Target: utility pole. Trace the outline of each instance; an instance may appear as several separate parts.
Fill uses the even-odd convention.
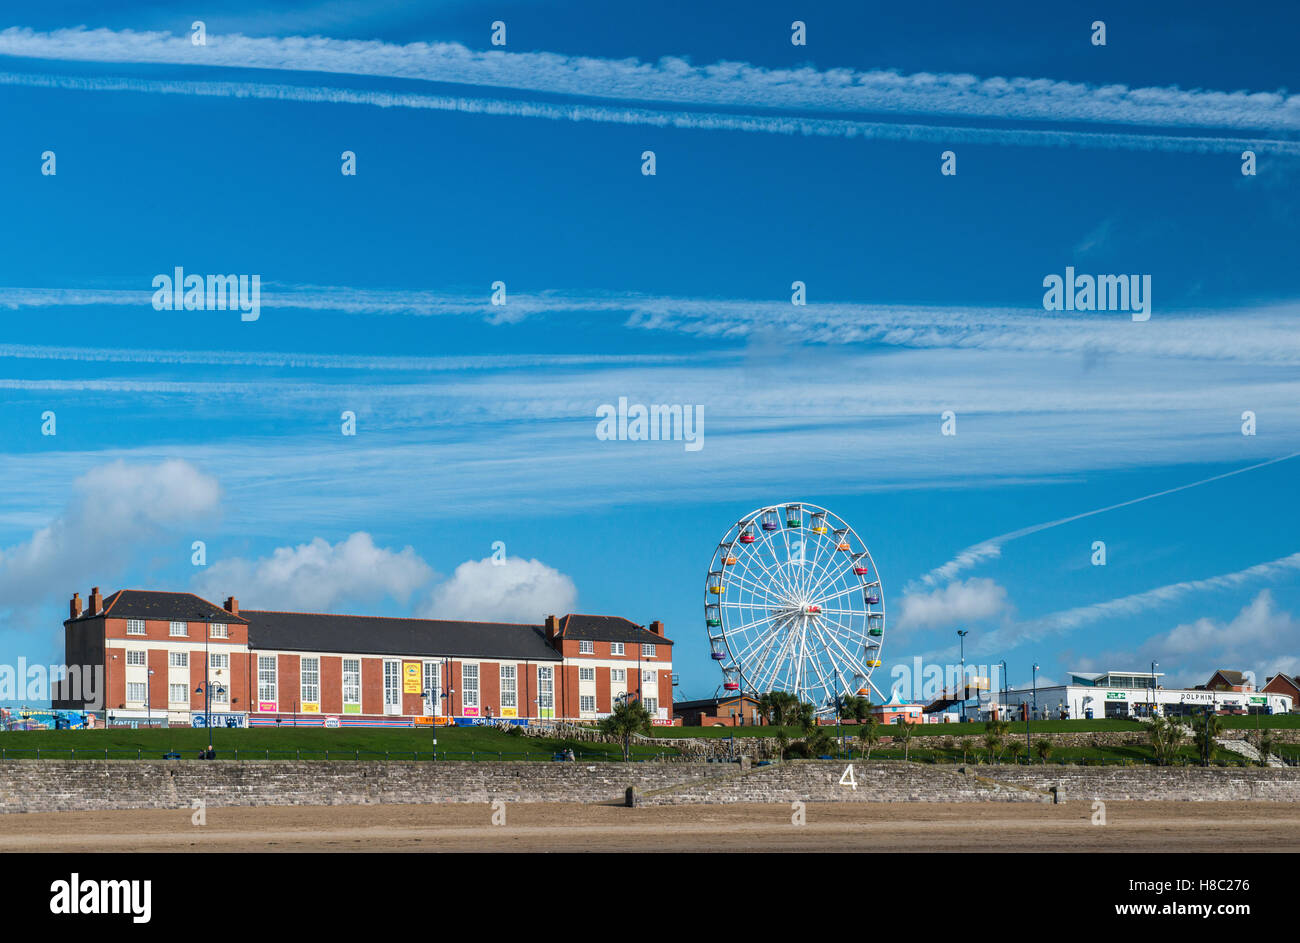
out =
[[[968,634],[968,630],[962,630],[958,629],[957,633],[959,637],[960,655],[960,682],[962,695],[961,702],[961,718],[964,723],[965,719],[965,710],[967,689],[965,672],[964,668],[965,664],[964,653],[964,638]]]

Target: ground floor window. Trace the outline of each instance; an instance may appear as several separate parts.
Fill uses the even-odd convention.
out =
[[[301,680],[301,700],[303,704],[319,704],[320,698],[320,688],[319,657],[303,657],[300,662]]]
[[[580,712],[595,712],[595,697],[590,695],[580,695]]]
[[[462,704],[464,708],[477,708],[479,704],[479,666],[475,664],[464,664],[462,668]]]
[[[361,664],[359,659],[342,659],[342,688],[343,704],[360,705],[361,689]]]
[[[258,656],[258,701],[273,704],[277,701],[277,662],[275,656]]]
[[[549,666],[538,666],[538,708],[540,717],[553,717],[554,705],[554,683],[553,668]]]
[[[513,665],[502,665],[500,669],[500,707],[505,708],[517,708],[517,668]]]

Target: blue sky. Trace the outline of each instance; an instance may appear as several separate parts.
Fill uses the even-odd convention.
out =
[[[718,683],[699,608],[714,544],[745,511],[791,498],[828,506],[861,533],[881,570],[889,615],[884,664],[956,660],[956,628],[969,628],[968,660],[1008,663],[1013,684],[1078,668],[1138,668],[1155,658],[1174,680],[1202,681],[1216,668],[1297,671],[1296,459],[1013,538],[968,566],[939,568],[990,539],[1300,452],[1296,271],[1300,146],[1294,6],[1268,3],[1241,19],[1189,4],[909,4],[894,10],[778,3],[662,4],[394,3],[215,4],[201,12],[174,3],[51,3],[9,6],[0,36],[0,177],[7,182],[0,240],[0,475],[0,661],[61,659],[67,596],[95,585],[189,589],[265,607],[535,620],[557,608],[665,620],[685,696],[707,696]],[[228,311],[154,311],[151,280],[182,265],[190,273],[259,273],[262,315],[251,323]],[[1153,317],[1043,310],[1043,277],[1077,271],[1151,275]],[[618,400],[703,406],[705,445],[597,440],[595,409]],[[940,153],[957,152],[957,176],[940,175]],[[790,305],[792,281],[807,283],[808,305]],[[340,435],[342,411],[357,413],[358,435]],[[790,45],[794,19],[807,22],[807,46]],[[506,46],[489,45],[492,21],[506,22]],[[507,306],[488,304],[495,280],[507,283]],[[944,410],[957,413],[957,436],[939,434]],[[357,176],[340,174],[342,151],[357,153]],[[1090,565],[1093,541],[1106,541],[1107,566]],[[206,541],[207,566],[191,565],[192,541]],[[40,435],[43,411],[56,412],[57,436]],[[1255,177],[1239,170],[1247,146],[1258,154]],[[1106,21],[1107,45],[1090,43],[1092,21]],[[207,46],[189,42],[194,19],[205,21]],[[656,152],[657,174],[641,174],[642,151]],[[1257,414],[1257,435],[1240,434],[1245,410]],[[56,152],[57,175],[40,174],[45,150]],[[504,541],[508,566],[482,562]]]

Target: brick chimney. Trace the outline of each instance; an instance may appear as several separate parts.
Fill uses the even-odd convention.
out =
[[[93,587],[88,602],[88,614],[93,615],[97,615],[103,610],[103,598],[101,593],[99,587]]]
[[[82,602],[78,592],[74,594],[70,601],[70,619],[78,619],[82,613]]]
[[[559,633],[559,626],[558,617],[554,615],[547,615],[545,622],[546,641],[553,642]]]
[[[238,616],[239,614],[239,605],[238,601],[235,597],[231,596],[226,599],[224,604],[224,608],[233,615]]]
[[[652,621],[649,626],[649,631],[661,637],[664,637],[663,621]]]

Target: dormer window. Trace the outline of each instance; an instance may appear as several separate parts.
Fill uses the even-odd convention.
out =
[[[188,635],[187,622],[180,622],[174,621],[170,623],[169,635],[173,637],[183,637]]]
[[[590,640],[579,640],[579,654],[594,654],[594,642]]]
[[[126,631],[128,635],[145,635],[145,620],[133,620],[127,620]]]
[[[210,638],[229,638],[227,624],[217,624],[215,623],[210,625]]]
[[[656,651],[657,647],[656,644],[647,643],[642,645],[642,658],[654,658],[656,655]]]

